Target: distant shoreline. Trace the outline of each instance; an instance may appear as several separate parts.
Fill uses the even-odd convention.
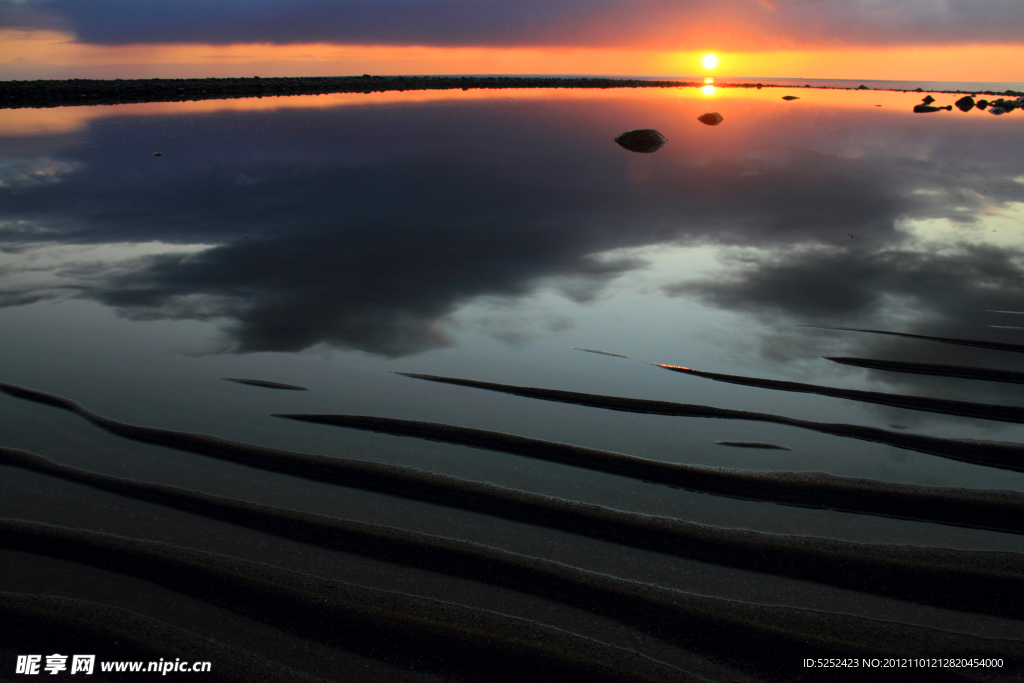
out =
[[[417,90],[544,88],[641,88],[698,87],[705,85],[702,81],[566,77],[464,77],[442,76],[364,76],[342,77],[159,79],[100,80],[90,79],[18,81],[0,81],[0,109],[88,106],[156,102],[169,102],[342,93],[364,93]],[[813,87],[750,82],[715,84],[723,88],[804,88]],[[1024,93],[1014,91],[920,90],[910,92],[962,93],[1019,96]],[[844,88],[818,86],[814,89],[870,89],[865,86]]]

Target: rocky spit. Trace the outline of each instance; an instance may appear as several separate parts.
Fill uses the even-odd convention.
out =
[[[583,88],[674,87],[697,86],[697,82],[591,78],[562,78],[383,76],[364,75],[343,77],[163,79],[107,80],[49,80],[0,82],[0,108],[46,107],[176,101],[341,93],[369,93],[385,91],[520,88]]]
[[[595,78],[557,78],[424,76],[381,76],[363,75],[339,77],[165,79],[102,80],[90,79],[19,81],[0,81],[0,108],[35,108],[153,102],[188,101],[252,97],[419,90],[545,88],[633,88],[700,87],[704,83],[695,81]],[[800,87],[756,83],[727,83],[716,86],[725,88]],[[1023,94],[1011,91],[978,93],[979,94],[1019,97]]]

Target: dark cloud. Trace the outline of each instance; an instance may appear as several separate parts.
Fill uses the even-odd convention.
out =
[[[1024,185],[1016,180],[1024,141],[966,119],[928,120],[843,111],[781,119],[770,116],[708,130],[673,102],[656,111],[637,101],[575,101],[569,109],[558,100],[455,102],[261,113],[98,120],[61,155],[48,148],[48,168],[71,169],[50,181],[0,195],[0,217],[20,229],[0,233],[0,243],[22,243],[36,231],[44,242],[83,244],[159,242],[214,245],[196,254],[163,254],[78,273],[92,284],[81,293],[139,319],[186,318],[221,321],[235,351],[297,351],[321,344],[395,357],[446,345],[449,318],[465,304],[488,297],[516,299],[545,286],[585,304],[623,272],[644,267],[643,260],[600,258],[601,253],[670,242],[740,248],[745,260],[721,279],[677,285],[670,293],[699,297],[716,306],[818,324],[847,324],[877,316],[894,297],[911,300],[935,319],[964,308],[1013,308],[1018,287],[998,284],[1016,272],[1018,253],[989,247],[959,247],[952,253],[916,250],[898,224],[906,218],[951,218],[969,227],[989,206],[1024,200]],[[634,155],[613,144],[613,137],[641,122],[656,124],[671,142],[654,155]],[[522,340],[530,330],[495,328],[508,341]],[[572,321],[552,319],[540,326],[564,329]]]
[[[514,46],[519,45],[639,45],[669,49],[719,49],[738,50],[808,46],[1016,43],[1024,20],[1024,6],[1017,0],[949,0],[940,3],[917,0],[851,0],[844,2],[775,1],[774,11],[753,0],[522,0],[513,3],[496,0],[224,0],[23,0],[1,0],[0,21],[5,26],[68,27],[82,42],[108,44],[195,42],[204,43],[264,42],[279,43],[330,42],[365,44]]]

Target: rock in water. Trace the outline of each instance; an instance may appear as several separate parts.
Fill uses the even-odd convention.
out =
[[[977,101],[976,105],[979,109],[984,110],[989,106],[989,102],[986,100],[982,99],[982,100]]]
[[[1000,115],[1005,114],[1007,110],[1006,110],[1001,107],[994,106],[989,109],[989,114]]]
[[[934,112],[941,111],[941,108],[928,105],[924,104],[919,104],[914,107],[913,110],[916,113],[929,113]]]
[[[936,100],[932,96],[928,95],[922,100],[922,104],[929,105]]]
[[[789,95],[787,96],[783,96],[782,99],[788,101],[800,99],[800,98],[796,96]]]
[[[717,126],[725,119],[722,115],[716,112],[710,112],[699,116],[697,120],[709,126]]]
[[[651,153],[655,152],[667,143],[667,139],[659,132],[653,129],[640,129],[628,131],[615,138],[615,142],[629,151],[641,153]]]
[[[963,112],[967,112],[974,108],[975,104],[974,99],[970,96],[965,96],[955,102],[955,106]]]

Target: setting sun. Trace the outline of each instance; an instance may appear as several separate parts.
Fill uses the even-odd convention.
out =
[[[717,57],[713,54],[707,54],[702,58],[702,63],[705,68],[711,69],[716,67],[718,62]]]

